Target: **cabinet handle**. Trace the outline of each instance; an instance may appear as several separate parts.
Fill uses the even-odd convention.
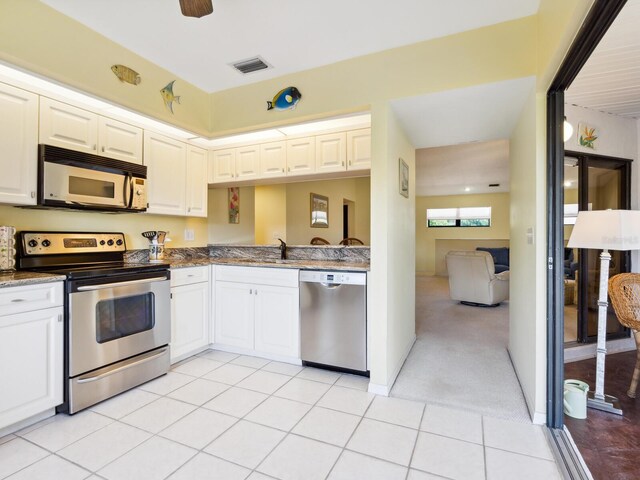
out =
[[[63,320],[63,317],[60,313],[58,316],[58,321],[60,324]]]
[[[258,293],[257,288],[254,292],[255,295],[259,294]]]
[[[348,163],[349,167],[350,166],[352,165],[352,161],[351,159]]]
[[[253,291],[251,288],[250,290],[250,295],[254,294],[253,293]]]
[[[21,298],[17,298],[10,301],[13,303],[17,303],[26,301],[26,300]]]
[[[105,152],[105,148],[103,145],[101,148],[102,153],[103,152]]]
[[[36,193],[35,191],[31,191],[30,194],[31,194],[31,198],[35,198],[36,197]]]
[[[345,166],[345,162],[343,160],[341,163],[342,166]]]
[[[284,167],[283,169],[282,167],[282,173],[286,172],[285,171]]]
[[[97,146],[95,143],[92,147],[92,151],[93,149],[95,151],[97,147]]]
[[[291,170],[291,169],[289,166],[287,170],[289,173]]]

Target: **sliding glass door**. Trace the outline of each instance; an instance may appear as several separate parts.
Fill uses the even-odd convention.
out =
[[[600,268],[599,251],[593,250],[565,250],[565,332],[570,331],[573,335],[565,335],[565,341],[576,341],[582,343],[596,342],[598,313],[598,296]],[[583,153],[566,152],[565,171],[573,164],[577,170],[577,190],[578,210],[630,209],[630,160],[613,158]],[[621,273],[630,271],[630,256],[628,252],[611,251],[612,258],[608,277]],[[611,306],[609,304],[607,326],[607,339],[613,339],[628,336],[628,331],[618,321]],[[569,179],[565,183],[565,212],[574,196],[570,192]],[[565,213],[565,245],[569,238],[572,227],[570,217]],[[572,315],[567,315],[567,304],[574,304],[576,316],[575,321]]]

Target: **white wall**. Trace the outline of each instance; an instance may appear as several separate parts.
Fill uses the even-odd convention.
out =
[[[371,194],[371,215],[373,226],[371,234],[371,263],[377,267],[369,275],[368,298],[368,311],[371,347],[377,354],[370,359],[371,378],[370,391],[387,394],[391,388],[415,339],[415,150],[402,129],[387,102],[372,106],[372,150],[374,154],[372,159]],[[407,163],[410,172],[409,199],[399,194],[399,157]]]
[[[254,187],[241,187],[239,194],[239,224],[230,224],[228,216],[228,192],[227,188],[210,188],[208,191],[208,243],[215,244],[255,244],[255,212]]]
[[[565,150],[571,150],[630,159],[633,159],[631,177],[631,209],[640,209],[639,197],[640,187],[639,169],[637,160],[640,156],[638,138],[640,138],[640,124],[636,119],[617,116],[590,109],[569,104],[565,104],[565,115],[574,128],[574,134],[565,144]],[[578,145],[577,135],[579,123],[585,123],[596,128],[599,136],[595,143],[595,150]],[[636,251],[632,253],[632,271],[640,273],[640,252]]]
[[[537,423],[544,423],[546,419],[546,172],[545,135],[536,132],[545,132],[546,117],[545,94],[536,95],[532,90],[510,140],[511,180],[510,184],[511,200],[510,223],[510,264],[509,351],[522,388],[532,419]],[[530,242],[527,235],[529,231],[534,234]]]

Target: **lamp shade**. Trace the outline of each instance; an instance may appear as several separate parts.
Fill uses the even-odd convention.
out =
[[[596,210],[594,211],[579,211],[575,224],[568,243],[568,248],[602,249],[611,250],[640,250],[640,211],[630,210]]]

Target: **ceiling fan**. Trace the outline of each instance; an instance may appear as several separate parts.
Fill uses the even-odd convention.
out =
[[[180,4],[181,11],[184,16],[193,17],[199,18],[211,14],[213,10],[212,0],[179,0]]]

